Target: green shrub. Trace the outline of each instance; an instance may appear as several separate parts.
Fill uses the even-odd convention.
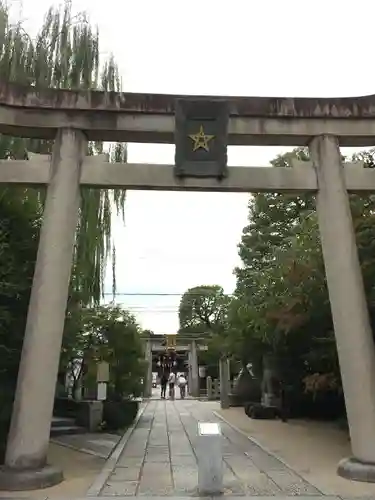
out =
[[[7,438],[10,424],[12,407],[12,401],[9,401],[9,397],[2,395],[0,399],[3,403],[0,408],[0,464],[4,463],[6,448]]]
[[[105,423],[105,428],[108,430],[115,430],[124,429],[130,426],[134,421],[137,415],[139,407],[139,402],[132,400],[124,400],[122,401],[105,401],[103,408],[103,420]]]
[[[80,402],[75,400],[71,398],[63,397],[56,397],[54,401],[54,408],[53,412],[54,416],[58,417],[62,417],[75,418],[77,415]]]

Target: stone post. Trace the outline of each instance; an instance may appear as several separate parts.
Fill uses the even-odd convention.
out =
[[[313,139],[310,146],[311,156],[316,170],[319,190],[316,199],[317,212],[330,301],[349,425],[353,457],[340,461],[337,474],[350,479],[371,482],[375,482],[375,353],[361,270],[357,250],[355,236],[338,141],[334,136],[321,136]]]
[[[219,384],[219,379],[215,378],[213,381],[213,390],[215,399],[218,399],[220,395]]]
[[[0,488],[10,490],[24,490],[50,486],[63,480],[62,472],[45,464],[49,442],[51,421],[67,301],[80,199],[80,173],[85,151],[86,141],[84,135],[79,131],[65,129],[58,132],[55,142],[52,158],[50,183],[48,187],[29,308],[10,429],[8,438],[4,469],[0,472]]]
[[[149,398],[152,396],[152,345],[151,340],[147,340],[145,344],[145,359],[147,363],[145,380],[144,387],[144,397]]]
[[[213,383],[212,378],[211,376],[207,376],[206,380],[207,398],[208,400],[212,400],[214,399],[213,394]]]
[[[191,345],[190,352],[191,374],[191,395],[194,397],[199,397],[199,381],[198,364],[198,360],[197,345],[195,340],[192,340]]]
[[[74,399],[81,401],[82,399],[82,395],[83,387],[82,382],[82,378],[81,376],[77,382],[76,387],[74,393]]]
[[[223,491],[223,460],[222,443],[223,439],[221,431],[220,424],[212,422],[198,422],[197,454],[198,470],[198,493],[200,497],[207,496],[219,496]]]
[[[191,378],[191,353],[192,352],[188,351],[188,392],[191,396],[191,389],[192,385]]]
[[[220,358],[219,363],[220,385],[220,401],[222,409],[226,409],[230,407],[229,400],[229,387],[228,366],[227,359],[226,357]]]
[[[280,381],[279,367],[280,363],[279,359],[275,356],[271,354],[267,354],[263,356],[263,374],[261,388],[262,386],[262,397],[261,401],[263,405],[269,407],[271,406],[280,407],[281,403],[280,396],[281,396],[280,391],[279,384],[275,384],[276,381]]]

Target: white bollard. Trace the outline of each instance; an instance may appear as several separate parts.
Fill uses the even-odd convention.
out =
[[[198,422],[198,444],[197,448],[198,468],[198,493],[201,495],[214,495],[222,493],[223,489],[223,468],[222,445],[222,438],[220,424],[207,422]]]

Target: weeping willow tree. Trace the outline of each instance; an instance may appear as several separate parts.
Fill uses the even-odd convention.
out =
[[[11,24],[8,7],[0,1],[0,78],[5,81],[34,86],[39,88],[48,87],[70,89],[98,89],[108,91],[120,91],[120,81],[118,69],[112,56],[103,62],[100,57],[99,42],[99,33],[89,23],[84,14],[73,16],[70,2],[67,1],[62,9],[50,8],[45,17],[43,24],[35,40],[25,32],[21,23]],[[111,252],[115,255],[111,234],[111,217],[113,208],[123,215],[125,196],[125,190],[104,190],[86,188],[82,190],[82,198],[77,231],[71,285],[71,296],[86,304],[91,302],[98,303],[103,293],[103,281],[106,263]],[[22,159],[28,157],[29,153],[50,154],[52,150],[52,141],[0,136],[0,158]],[[101,143],[89,143],[87,154],[97,154],[107,150],[110,156],[110,161],[122,162],[126,161],[126,145],[122,143],[113,144],[106,147]],[[26,196],[31,190],[19,189],[13,191],[12,196]],[[42,204],[44,197],[43,192],[39,192],[39,196]],[[113,282],[115,287],[115,270],[113,265]]]

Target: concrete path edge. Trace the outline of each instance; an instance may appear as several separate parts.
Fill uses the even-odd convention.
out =
[[[118,445],[121,439],[121,437],[114,445],[111,451],[107,455],[84,448],[70,444],[71,443],[64,443],[55,439],[50,439],[50,443],[60,446],[82,453],[92,456],[93,456],[107,460],[111,455],[114,450]]]
[[[236,431],[247,438],[248,440],[252,442],[266,453],[276,459],[280,462],[286,467],[292,471],[298,476],[305,481],[308,481],[300,475],[294,468],[279,456],[273,452],[263,445],[258,441],[252,437],[250,437],[247,433],[243,431],[238,427],[229,421],[217,411],[213,411],[213,414],[219,419]],[[324,493],[315,485],[313,485],[321,494],[323,497]]]
[[[112,451],[102,469],[97,476],[86,493],[86,497],[98,497],[100,493],[104,487],[109,477],[115,468],[120,456],[125,448],[127,443],[138,424],[141,417],[149,403],[148,400],[144,405],[139,411],[132,425],[127,430]]]

